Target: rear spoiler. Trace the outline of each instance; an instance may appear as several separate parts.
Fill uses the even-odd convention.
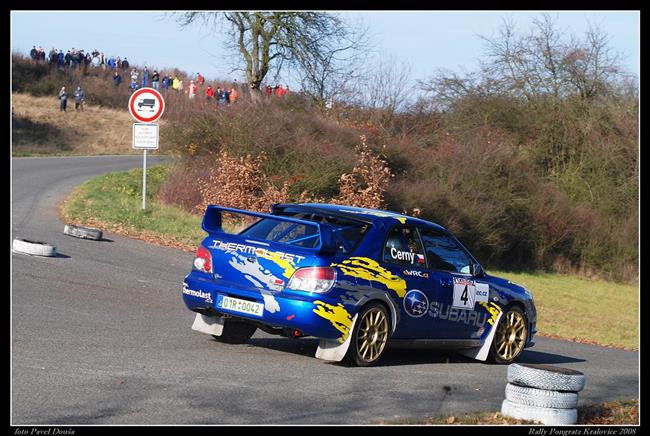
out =
[[[245,215],[254,217],[294,223],[316,228],[319,236],[317,246],[312,248],[300,247],[293,245],[280,242],[270,241],[276,244],[282,244],[301,249],[323,254],[332,255],[336,253],[338,247],[334,240],[332,229],[329,225],[307,220],[303,220],[286,216],[281,216],[238,209],[224,207],[216,205],[209,205],[206,210],[202,223],[202,229],[210,234],[215,233],[227,233],[223,230],[222,223],[222,212]],[[247,239],[256,240],[258,239],[246,236]],[[268,243],[269,241],[260,240],[259,242]]]

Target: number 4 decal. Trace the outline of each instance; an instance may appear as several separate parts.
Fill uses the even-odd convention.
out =
[[[476,299],[476,289],[474,281],[460,278],[454,278],[453,293],[453,302],[452,307],[463,309],[473,310]]]

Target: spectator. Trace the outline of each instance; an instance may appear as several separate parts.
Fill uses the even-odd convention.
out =
[[[158,72],[156,70],[153,71],[152,80],[152,85],[153,89],[159,89],[159,83],[160,77]]]
[[[75,110],[79,110],[83,111],[83,107],[85,100],[85,93],[81,87],[82,86],[78,86],[74,94],[75,106]]]
[[[71,67],[71,60],[72,58],[70,50],[69,49],[65,55],[65,65],[69,67]]]
[[[222,106],[228,103],[229,101],[229,93],[224,86],[222,89],[220,86],[218,89],[218,106]]]
[[[75,69],[77,67],[78,59],[78,54],[77,50],[73,47],[70,53],[70,67],[71,69]]]
[[[49,53],[49,59],[50,65],[56,65],[57,61],[58,58],[56,49],[54,48],[53,47]]]
[[[65,86],[63,86],[60,91],[58,95],[59,95],[60,103],[60,111],[66,112],[67,100],[67,93],[65,89]]]
[[[122,61],[119,56],[116,59],[116,69],[120,70],[121,68],[122,70]]]
[[[197,85],[193,82],[195,81],[190,81],[190,83],[188,87],[188,95],[190,99],[193,99],[195,96],[197,92]]]
[[[36,61],[38,57],[38,53],[35,44],[32,49],[30,51],[30,57],[32,60]]]
[[[229,93],[229,101],[230,103],[234,103],[237,101],[238,97],[238,93],[234,87],[231,87]]]
[[[207,100],[209,101],[213,99],[215,94],[214,89],[210,86],[212,85],[208,85],[208,86],[205,93],[206,95]]]
[[[180,81],[177,76],[174,76],[172,83],[172,89],[177,91],[179,90],[179,86],[181,82]]]
[[[122,69],[127,71],[130,65],[126,57],[125,57],[123,61],[122,62]]]
[[[62,50],[59,50],[59,52],[57,56],[57,63],[59,68],[63,68],[65,64],[65,58]]]
[[[130,75],[131,79],[131,82],[135,82],[137,86],[138,77],[139,79],[139,74],[136,68],[133,68]]]
[[[94,68],[98,68],[100,65],[100,61],[99,56],[94,56],[91,61],[91,66]]]
[[[121,76],[118,71],[115,71],[113,79],[114,85],[118,88],[121,83],[122,79]]]
[[[94,49],[92,53],[91,52],[92,56],[92,57],[96,57],[97,56],[98,58],[99,54],[99,53],[97,49]]]
[[[148,86],[149,78],[149,73],[147,67],[145,66],[143,70],[142,86],[143,88]]]
[[[132,94],[135,90],[139,89],[138,88],[137,81],[136,81],[132,79],[129,87]]]
[[[197,79],[198,85],[202,86],[204,83],[204,77],[199,73],[197,73]]]
[[[108,67],[113,70],[116,66],[116,61],[114,57],[112,56],[111,55],[107,62]]]
[[[102,69],[106,69],[106,66],[107,60],[104,54],[102,53],[101,52],[99,57],[100,61],[100,65]]]
[[[271,97],[269,96],[273,95],[273,88],[269,85],[268,84],[265,88],[265,94],[267,97]]]

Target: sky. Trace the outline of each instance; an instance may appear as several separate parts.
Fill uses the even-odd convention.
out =
[[[475,70],[484,53],[484,45],[478,35],[489,36],[495,33],[505,18],[514,21],[518,29],[524,31],[530,28],[533,19],[546,12],[557,18],[557,23],[566,33],[581,37],[590,24],[598,26],[609,35],[612,48],[623,56],[623,64],[628,71],[638,76],[640,71],[640,11],[457,11],[350,11],[340,12],[345,19],[365,25],[368,29],[377,59],[392,59],[410,67],[411,80],[425,80],[440,68],[461,72]],[[33,45],[41,45],[48,52],[53,47],[66,51],[74,47],[88,52],[97,49],[108,55],[127,57],[131,63],[156,67],[164,72],[165,68],[175,67],[190,73],[199,72],[209,80],[215,79],[244,81],[243,73],[232,70],[238,55],[223,47],[224,35],[197,24],[182,28],[166,11],[42,11],[11,11],[11,51],[27,54]],[[298,88],[290,79],[285,79],[293,90]]]

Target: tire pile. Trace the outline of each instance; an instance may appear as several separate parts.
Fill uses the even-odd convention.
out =
[[[512,364],[508,366],[507,377],[508,383],[505,390],[505,399],[502,404],[501,414],[514,418],[541,422],[546,425],[572,425],[577,423],[577,414],[578,392],[584,388],[585,380],[584,374],[574,370],[547,365],[519,364]]]

